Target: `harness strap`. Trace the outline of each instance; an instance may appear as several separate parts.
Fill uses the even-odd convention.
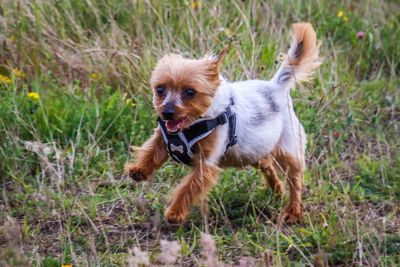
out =
[[[186,138],[189,143],[193,140],[200,136],[204,133],[207,133],[214,130],[217,126],[222,125],[224,125],[228,120],[227,116],[225,112],[224,112],[220,114],[220,115],[213,119],[201,119],[197,122],[193,124],[188,128],[183,130],[183,132]]]
[[[228,134],[229,141],[226,148],[225,152],[229,147],[234,145],[237,143],[236,128],[236,114],[232,112],[229,106],[228,105],[227,111],[227,115],[229,122],[229,136]],[[234,105],[234,102],[232,96],[231,99],[231,105]]]
[[[169,134],[166,127],[166,122],[162,120],[158,117],[157,120],[161,128],[161,131],[167,147],[167,150],[172,158],[176,161],[188,165],[192,165],[192,154],[191,147],[188,142],[184,134],[181,132],[175,135]]]
[[[169,134],[166,127],[166,122],[159,117],[157,119],[162,131],[163,136],[166,143],[168,152],[175,161],[188,165],[192,165],[193,155],[192,147],[196,143],[212,133],[217,126],[226,124],[228,122],[229,126],[228,139],[228,143],[225,150],[225,154],[228,148],[236,144],[237,143],[236,130],[236,114],[232,112],[229,105],[226,110],[216,117],[212,119],[203,118],[198,120],[188,128],[185,129],[177,134]],[[233,106],[233,100],[231,97],[231,103]]]

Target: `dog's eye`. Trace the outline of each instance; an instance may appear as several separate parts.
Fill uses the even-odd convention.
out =
[[[188,98],[194,98],[195,94],[196,96],[196,91],[194,89],[190,88],[188,89],[184,92],[184,96]]]
[[[158,97],[159,95],[160,97],[165,95],[165,90],[163,86],[158,86],[156,89]]]

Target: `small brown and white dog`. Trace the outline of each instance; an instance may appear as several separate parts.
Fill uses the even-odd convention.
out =
[[[313,72],[322,62],[319,56],[320,43],[316,38],[316,34],[310,23],[297,23],[292,25],[292,43],[287,55],[282,56],[283,61],[280,68],[271,80],[253,80],[234,82],[229,82],[220,75],[220,67],[226,48],[217,56],[198,59],[188,59],[176,54],[168,54],[158,62],[152,74],[151,83],[154,95],[153,102],[159,116],[159,125],[150,139],[142,147],[137,148],[134,162],[126,164],[125,171],[134,181],[145,181],[167,160],[169,152],[175,160],[185,162],[176,158],[179,153],[186,153],[183,157],[189,158],[192,169],[173,194],[171,203],[165,213],[167,221],[180,223],[184,221],[192,204],[206,194],[216,184],[221,167],[243,167],[249,165],[259,169],[263,174],[268,185],[276,192],[283,193],[283,186],[277,175],[276,169],[285,172],[288,181],[289,195],[288,205],[282,210],[280,219],[289,222],[296,222],[302,217],[301,198],[305,165],[306,134],[294,112],[289,90],[297,82],[310,80]],[[188,138],[190,128],[207,128],[199,133],[200,137]],[[178,143],[169,144],[169,139],[179,138]],[[214,123],[203,123],[208,120]],[[193,126],[197,123],[202,126]]]

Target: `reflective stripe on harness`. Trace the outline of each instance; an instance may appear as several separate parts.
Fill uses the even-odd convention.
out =
[[[202,118],[197,120],[188,128],[184,129],[177,134],[169,134],[166,127],[166,122],[158,118],[157,120],[161,128],[164,139],[166,143],[168,152],[175,161],[191,166],[193,162],[193,152],[192,148],[194,144],[211,134],[217,126],[222,125],[228,122],[229,124],[228,143],[224,152],[231,146],[235,145],[237,141],[236,132],[236,114],[232,112],[229,105],[226,110],[217,117],[212,119]],[[234,101],[231,99],[232,105]]]

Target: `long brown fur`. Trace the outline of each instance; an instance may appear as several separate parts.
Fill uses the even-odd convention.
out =
[[[291,223],[297,222],[303,215],[301,208],[301,195],[303,188],[303,175],[305,167],[305,163],[300,159],[296,158],[290,154],[286,153],[277,146],[271,153],[271,156],[276,160],[278,169],[286,173],[287,180],[289,189],[289,198],[288,205],[282,210],[280,221],[280,225],[284,221]]]
[[[161,85],[171,88],[178,93],[183,93],[184,90],[188,88],[196,88],[197,90],[196,101],[186,100],[183,107],[176,107],[178,114],[184,115],[191,119],[188,122],[196,119],[207,110],[211,103],[217,88],[220,84],[219,73],[220,64],[226,52],[225,48],[216,61],[206,57],[200,60],[185,59],[181,55],[173,54],[169,54],[163,57],[158,63],[152,74],[150,83],[154,90],[160,85]],[[161,105],[162,99],[154,97],[154,104],[160,116],[165,106]]]
[[[286,68],[292,68],[294,72],[294,79],[296,79],[296,82],[308,82],[313,75],[313,71],[321,65],[322,60],[319,56],[319,49],[321,42],[316,40],[316,34],[311,24],[309,23],[296,23],[292,25],[292,40],[297,43],[297,46],[291,46],[294,48],[289,50],[288,55],[284,56],[283,60],[286,62]]]

